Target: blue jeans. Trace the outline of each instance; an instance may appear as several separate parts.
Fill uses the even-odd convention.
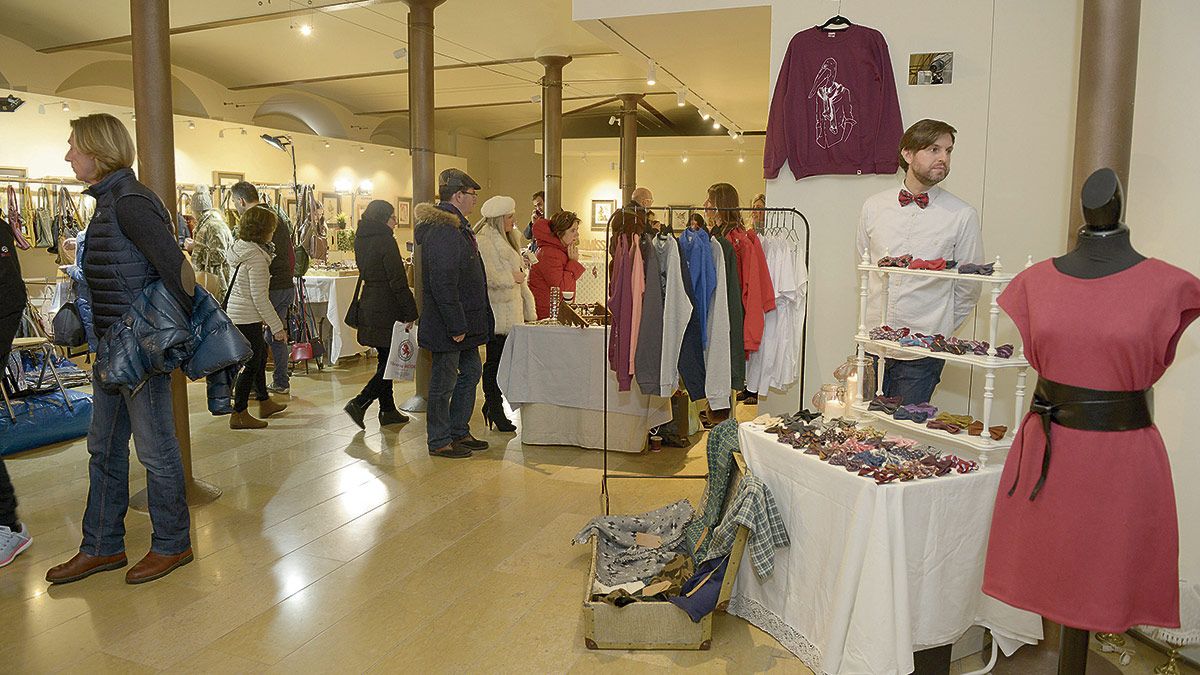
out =
[[[80,552],[95,556],[113,556],[124,551],[125,518],[129,500],[129,441],[132,434],[139,462],[146,468],[149,513],[153,531],[150,551],[164,555],[177,555],[190,546],[190,516],[186,501],[184,472],[179,444],[174,432],[170,374],[153,376],[135,395],[108,392],[97,386],[93,395],[93,414],[87,438],[90,485],[82,524],[83,536]]]
[[[884,396],[899,396],[904,404],[924,403],[930,401],[940,377],[945,361],[931,357],[911,360],[886,359],[883,383]]]
[[[483,370],[478,348],[470,348],[461,351],[445,352],[432,352],[432,367],[429,388],[426,422],[428,446],[430,450],[436,450],[470,434],[469,424],[476,398],[476,389]]]
[[[273,385],[278,388],[287,388],[289,384],[289,373],[288,369],[290,353],[287,341],[276,341],[270,333],[268,327],[266,336],[271,352],[274,364],[273,377]],[[269,299],[275,310],[283,322],[285,329],[288,325],[288,313],[295,299],[295,288],[269,290]]]

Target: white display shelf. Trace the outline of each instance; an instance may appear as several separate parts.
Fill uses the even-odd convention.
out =
[[[871,410],[863,403],[854,403],[851,407],[860,418],[879,420],[895,427],[905,435],[914,435],[933,440],[940,444],[951,444],[973,450],[979,453],[981,464],[985,466],[990,455],[994,453],[1007,451],[1011,447],[1015,429],[1010,428],[1004,437],[999,442],[986,435],[970,436],[965,429],[958,434],[951,434],[943,430],[933,429],[909,420],[897,420],[883,412]]]
[[[919,357],[931,357],[951,362],[957,362],[976,367],[997,369],[1004,368],[1024,368],[1029,366],[1028,361],[1015,355],[1007,359],[991,356],[981,356],[973,354],[966,354],[960,355],[947,352],[938,352],[923,348],[902,345],[896,342],[884,340],[876,340],[855,336],[855,341],[868,347],[898,353],[908,354]]]
[[[953,281],[972,281],[998,283],[1009,283],[1016,275],[997,273],[991,275],[969,274],[961,274],[954,270],[939,271],[912,269],[896,267],[882,267],[870,264],[858,264],[857,269],[861,272],[874,272],[884,274],[896,274],[908,276],[921,276]]]

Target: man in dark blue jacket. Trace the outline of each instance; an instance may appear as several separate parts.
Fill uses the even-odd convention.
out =
[[[482,370],[478,348],[492,337],[494,320],[488,299],[485,273],[475,238],[466,216],[474,210],[480,186],[463,171],[448,168],[439,175],[439,205],[419,204],[415,211],[414,240],[419,247],[422,272],[422,309],[418,327],[418,345],[432,353],[432,367],[428,393],[427,438],[429,454],[442,457],[464,458],[488,448],[488,443],[471,436],[469,425]]]

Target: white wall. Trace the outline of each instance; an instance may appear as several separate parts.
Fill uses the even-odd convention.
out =
[[[1161,259],[1200,275],[1200,237],[1194,200],[1196,179],[1200,174],[1200,120],[1195,113],[1200,101],[1195,65],[1200,63],[1200,45],[1195,38],[1195,27],[1200,25],[1200,5],[1190,0],[1142,2],[1132,157],[1127,195],[1126,221],[1131,228],[1133,245],[1143,254]],[[1200,470],[1200,457],[1195,448],[1195,428],[1191,423],[1200,394],[1200,326],[1193,325],[1180,341],[1175,363],[1155,387],[1155,418],[1170,456],[1181,529],[1180,575],[1193,583],[1200,583],[1200,523],[1193,519],[1200,510],[1200,495],[1195,486]],[[1192,648],[1191,658],[1200,658],[1200,649]]]
[[[187,129],[188,118],[176,117],[175,130],[176,182],[188,184],[213,184],[213,171],[243,172],[251,182],[291,184],[291,155],[271,147],[259,138],[260,133],[280,134],[280,130],[194,118],[195,130]],[[396,202],[396,198],[412,196],[411,158],[405,149],[291,133],[296,144],[297,172],[300,182],[315,184],[318,192],[332,192],[337,181],[344,180],[357,187],[364,179],[373,182],[372,194],[356,196],[354,205],[349,194],[343,196],[342,209],[348,214],[375,198]],[[70,166],[63,159],[70,133],[69,120],[87,114],[106,112],[123,120],[137,141],[130,108],[70,99],[70,112],[61,111],[60,98],[14,91],[28,102],[21,108],[0,118],[0,166],[25,168],[30,177],[72,177]],[[40,248],[21,253],[23,273],[27,278],[54,275],[53,259]],[[434,167],[439,171],[450,166],[467,166],[465,158],[437,154]],[[411,240],[411,229],[397,229],[398,240]],[[245,128],[246,136],[235,130],[226,130],[224,139],[219,136],[221,129]],[[47,103],[44,115],[38,112],[39,103]],[[0,89],[0,97],[11,92]]]

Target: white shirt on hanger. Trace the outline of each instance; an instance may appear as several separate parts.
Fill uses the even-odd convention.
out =
[[[925,260],[942,258],[963,263],[982,263],[984,255],[981,229],[977,211],[963,200],[936,185],[928,191],[929,203],[923,210],[915,202],[901,207],[898,198],[902,185],[871,196],[864,203],[856,237],[855,264],[861,262],[863,250],[867,250],[870,264],[875,264],[886,255],[897,256],[908,254]],[[893,327],[907,327],[916,332],[950,336],[961,325],[977,303],[981,287],[979,283],[961,282],[950,284],[934,279],[893,275],[889,282],[887,324]],[[882,304],[882,280],[878,274],[870,274],[866,323],[868,329],[880,324]],[[895,358],[911,359],[919,357],[891,355]]]

